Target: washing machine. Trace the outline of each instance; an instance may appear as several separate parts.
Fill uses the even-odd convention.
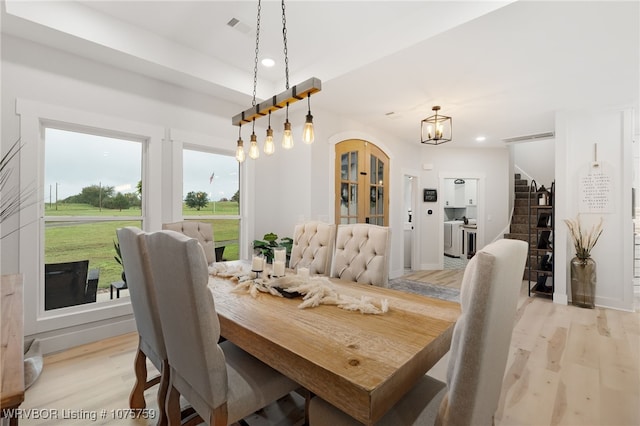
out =
[[[463,244],[463,229],[464,221],[460,220],[444,221],[444,254],[451,257],[459,258],[462,256]]]

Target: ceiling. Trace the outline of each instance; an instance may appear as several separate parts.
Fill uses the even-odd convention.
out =
[[[607,2],[495,1],[291,1],[286,2],[286,16],[290,82],[291,86],[314,76],[322,80],[323,90],[311,99],[317,126],[324,110],[362,123],[374,135],[378,130],[419,147],[420,121],[431,114],[433,105],[442,105],[441,113],[453,117],[454,139],[447,147],[505,146],[503,139],[554,131],[555,111],[629,106],[638,107],[640,87],[640,10],[638,1]],[[228,100],[238,105],[234,115],[250,106],[253,87],[257,1],[30,1],[4,0],[1,31]],[[273,58],[277,64],[269,69],[259,66],[257,96],[260,100],[285,90],[281,11],[280,2],[262,1],[259,56]],[[227,23],[234,18],[239,21],[233,28]],[[478,136],[487,137],[483,143],[476,142]]]

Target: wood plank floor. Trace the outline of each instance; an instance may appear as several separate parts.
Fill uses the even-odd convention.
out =
[[[496,425],[640,425],[640,314],[597,308],[592,310],[554,304],[547,299],[526,296],[526,288],[523,284],[499,406],[496,416]],[[20,420],[21,425],[95,424],[126,425],[156,424],[153,420],[126,419],[129,392],[133,383],[133,362],[137,341],[136,334],[128,334],[44,357],[45,365],[41,378],[27,391],[23,409],[57,409],[59,417],[66,410],[85,411],[87,416],[97,413],[97,421],[60,419]],[[452,286],[460,285],[461,271],[430,271],[412,274],[406,278]],[[296,423],[298,417],[286,414],[290,407],[270,407],[269,411],[252,424],[267,424],[289,425]],[[444,357],[429,373],[444,380],[448,357]],[[146,392],[148,408],[156,408],[154,387]]]

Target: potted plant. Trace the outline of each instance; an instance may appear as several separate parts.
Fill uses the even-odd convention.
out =
[[[273,248],[278,247],[285,247],[287,256],[287,260],[290,256],[293,243],[293,239],[289,237],[283,237],[278,240],[278,235],[274,233],[268,233],[264,235],[263,240],[254,240],[253,243],[254,252],[262,254],[266,258],[268,263],[272,263],[273,259]]]
[[[28,202],[30,205],[33,201],[31,198],[36,192],[34,187],[30,187],[22,193],[19,188],[8,187],[13,170],[9,165],[19,152],[22,147],[21,140],[17,139],[11,146],[5,154],[0,159],[0,194],[3,194],[0,198],[0,223],[1,223],[19,211]],[[1,235],[0,239],[5,237],[15,231],[11,231],[5,235]]]

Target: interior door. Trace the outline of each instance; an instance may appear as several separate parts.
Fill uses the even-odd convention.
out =
[[[384,226],[388,225],[389,185],[389,157],[375,145],[367,141],[352,139],[336,144],[335,188],[336,198],[335,220],[336,224],[369,223]]]

